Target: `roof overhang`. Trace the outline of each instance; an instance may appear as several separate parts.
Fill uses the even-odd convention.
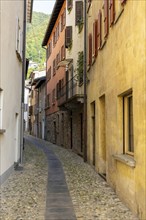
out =
[[[42,46],[46,46],[48,41],[53,29],[59,14],[61,9],[64,2],[64,0],[56,0],[53,10],[48,26],[46,30],[46,31],[42,44]]]
[[[30,23],[31,23],[32,17],[33,1],[34,0],[27,0],[27,22]]]
[[[46,77],[44,77],[40,78],[40,79],[37,83],[35,87],[35,88],[39,88],[46,80]]]
[[[25,76],[25,80],[27,77],[28,69],[29,63],[29,59],[26,58],[26,65]]]

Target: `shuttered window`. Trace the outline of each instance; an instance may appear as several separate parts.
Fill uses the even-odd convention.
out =
[[[81,23],[82,21],[83,23],[83,2],[81,1],[77,1],[75,5],[75,10],[76,14],[75,19],[75,24],[77,25]]]
[[[134,155],[134,134],[133,119],[134,121],[133,116],[133,98],[132,93],[129,94],[123,97],[123,115],[124,113],[123,117],[124,121],[123,119],[124,125],[123,123],[124,129],[124,150],[126,154]]]
[[[65,48],[64,44],[61,48],[61,60],[64,60],[65,58]]]
[[[54,58],[53,63],[53,75],[55,75],[56,71],[56,60]]]
[[[98,36],[97,37],[98,33],[97,35],[98,29],[97,31],[98,25],[97,20],[95,20],[95,22],[93,24],[93,55],[96,57],[98,53],[98,40],[97,42]]]
[[[73,4],[73,0],[68,0],[67,3],[67,8],[68,10],[72,8]]]
[[[61,32],[63,29],[63,13],[61,16]]]
[[[106,38],[108,36],[109,30],[109,14],[108,16],[109,10],[109,0],[104,0],[104,37]]]
[[[66,9],[64,9],[63,16],[63,28],[65,26],[66,22]]]
[[[55,89],[53,89],[52,94],[52,103],[54,106],[55,102]]]
[[[46,76],[48,82],[51,78],[51,67],[50,67],[47,72],[47,78]]]
[[[46,100],[46,107],[50,107],[50,94],[48,94]]]
[[[52,42],[51,40],[47,48],[47,60],[49,58],[52,52]]]
[[[115,0],[110,0],[110,8],[109,6],[110,12],[110,25],[111,27],[114,23],[115,19]]]
[[[53,47],[55,47],[55,31],[53,34]]]
[[[65,37],[65,47],[67,48],[71,46],[72,40],[72,26],[68,26],[67,28],[66,26]]]
[[[98,17],[98,48],[99,50],[102,44],[102,15],[101,10],[99,10]]]
[[[92,34],[89,34],[89,40],[88,38],[89,42],[88,45],[89,43],[88,48],[88,65],[91,66],[92,64]]]

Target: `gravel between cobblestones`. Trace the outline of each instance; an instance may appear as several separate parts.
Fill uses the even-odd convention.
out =
[[[21,171],[14,171],[10,177],[2,186],[0,190],[1,205],[0,210],[0,219],[3,220],[44,220],[46,201],[46,187],[47,183],[48,167],[47,160],[43,152],[39,150],[29,143],[29,146],[26,142],[25,146],[24,163],[24,169]]]
[[[124,205],[116,195],[114,191],[110,188],[106,182],[102,180],[92,167],[87,164],[83,162],[83,159],[71,151],[43,141],[44,145],[49,146],[53,150],[60,160],[64,169],[66,179],[76,214],[77,220],[137,220],[138,218],[132,214],[130,210]],[[36,148],[31,144],[26,143],[25,146],[24,163],[24,167],[23,171],[15,171],[11,176],[2,186],[0,191],[1,205],[0,216],[0,220],[44,220],[46,201],[46,189],[47,183],[48,167],[47,160],[44,154],[40,149]]]
[[[60,147],[54,145],[52,148],[62,163],[66,177],[66,179],[70,193],[73,202],[76,215],[78,220],[134,220],[139,219],[134,215],[133,215],[129,209],[123,204],[112,189],[108,185],[94,170],[91,166],[86,163],[84,163],[82,158],[77,155],[69,150],[64,149]]]

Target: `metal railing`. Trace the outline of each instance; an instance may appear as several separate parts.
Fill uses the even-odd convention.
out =
[[[58,105],[59,106],[67,101],[73,97],[77,95],[81,95],[82,91],[81,93],[81,85],[80,87],[79,82],[76,74],[71,80],[69,80],[62,88],[61,87],[57,93]]]

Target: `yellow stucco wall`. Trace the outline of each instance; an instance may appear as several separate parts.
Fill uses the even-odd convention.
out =
[[[133,211],[139,215],[140,219],[146,219],[146,138],[146,129],[145,125],[146,121],[146,1],[141,0],[137,1],[131,0],[127,0],[125,5],[121,6],[120,1],[115,1],[116,17],[117,19],[122,9],[124,9],[116,23],[109,29],[109,35],[103,48],[98,52],[98,56],[87,73],[89,81],[87,87],[87,108],[88,126],[87,124],[88,134],[87,142],[88,150],[88,160],[91,165],[93,162],[93,145],[92,110],[91,103],[95,102],[95,169],[99,172],[103,173],[106,172],[107,180],[116,191],[119,196]],[[134,132],[134,159],[136,164],[134,168],[120,161],[115,160],[113,155],[123,153],[123,122],[122,97],[119,96],[130,89],[132,89],[133,97]],[[92,29],[94,20],[97,19],[98,10],[102,9],[103,1],[92,1],[92,4],[87,15],[88,17],[88,33],[93,33]],[[105,146],[107,152],[103,154],[101,146]],[[101,135],[101,128],[104,129],[105,133]],[[105,113],[103,117],[103,107],[105,109]],[[106,157],[106,162],[103,158]]]

